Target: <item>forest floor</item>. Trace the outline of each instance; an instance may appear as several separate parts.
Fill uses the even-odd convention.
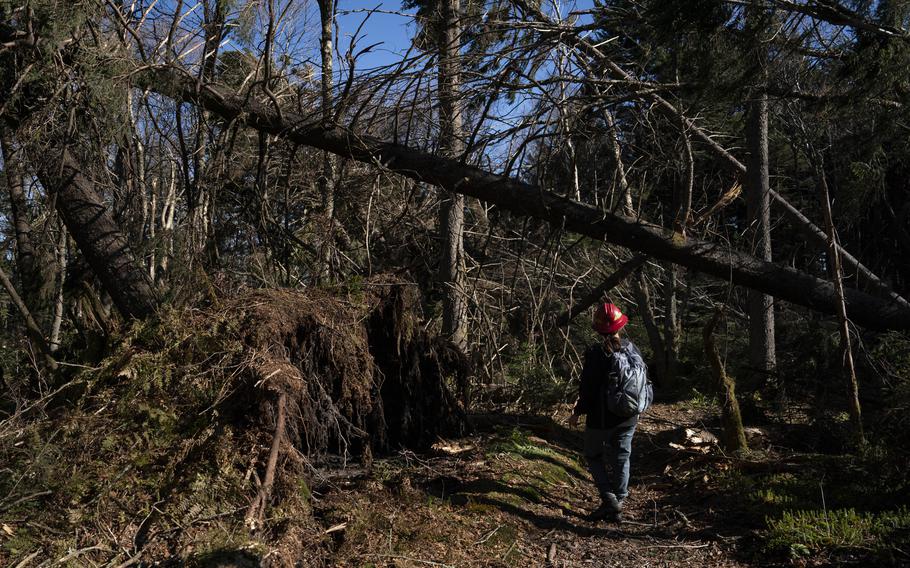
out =
[[[656,403],[642,418],[633,441],[632,477],[622,523],[590,522],[584,517],[599,504],[580,455],[582,432],[565,426],[569,408],[564,405],[548,416],[495,413],[472,416],[473,434],[453,440],[439,440],[428,453],[405,451],[375,459],[367,470],[356,462],[319,464],[304,479],[284,472],[261,529],[250,532],[243,519],[249,504],[248,487],[233,464],[250,459],[237,444],[222,442],[204,453],[226,454],[213,460],[198,459],[167,489],[173,456],[188,455],[146,421],[118,422],[121,439],[133,442],[127,452],[85,414],[50,416],[18,435],[8,466],[19,472],[6,500],[0,499],[0,564],[19,568],[61,566],[321,567],[518,566],[823,566],[827,565],[910,566],[910,517],[906,468],[887,456],[808,453],[820,443],[801,410],[791,410],[792,423],[778,417],[764,424],[748,455],[726,456],[711,435],[718,423],[716,404],[697,396],[684,401]]]
[[[634,439],[631,487],[622,523],[588,522],[585,517],[598,503],[580,454],[581,432],[566,428],[563,412],[552,419],[515,416],[476,416],[477,431],[473,436],[436,445],[432,455],[406,453],[376,462],[370,475],[326,482],[314,489],[314,513],[323,525],[328,545],[323,561],[328,565],[379,566],[753,566],[789,562],[778,554],[766,555],[756,535],[766,526],[744,490],[739,471],[743,464],[762,471],[765,462],[724,456],[718,447],[691,434],[713,418],[707,412],[681,404],[655,404],[641,420]],[[816,556],[815,560],[797,559],[797,565],[822,565],[830,561]]]

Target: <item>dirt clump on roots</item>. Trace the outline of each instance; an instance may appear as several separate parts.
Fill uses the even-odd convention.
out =
[[[465,415],[444,381],[449,376],[459,385],[467,372],[465,360],[452,344],[421,329],[419,295],[416,288],[402,283],[372,282],[358,301],[340,300],[321,290],[303,292],[287,290],[256,291],[238,301],[243,312],[243,340],[250,352],[248,367],[255,382],[244,385],[250,390],[238,392],[236,399],[243,407],[251,395],[258,401],[266,424],[275,424],[276,401],[284,394],[287,401],[287,436],[289,443],[308,456],[317,457],[327,453],[358,456],[368,461],[372,451],[384,452],[395,448],[426,449],[440,436],[464,432]]]
[[[440,438],[465,434],[467,418],[449,387],[463,384],[468,370],[465,358],[448,342],[424,330],[417,287],[397,280],[376,278],[344,294],[319,289],[250,291],[214,301],[210,307],[167,311],[120,334],[112,353],[99,368],[80,370],[54,399],[55,409],[22,412],[0,421],[0,460],[10,466],[0,478],[0,490],[13,504],[4,513],[22,521],[8,527],[15,535],[0,550],[0,564],[14,563],[34,553],[53,560],[80,549],[86,562],[109,563],[172,560],[191,565],[223,565],[248,560],[267,565],[298,565],[301,559],[316,558],[327,537],[312,516],[313,489],[342,468],[369,470],[373,457],[403,449],[424,450]]]

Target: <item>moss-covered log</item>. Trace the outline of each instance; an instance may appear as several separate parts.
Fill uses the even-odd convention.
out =
[[[719,307],[703,329],[704,348],[711,367],[716,388],[721,401],[721,419],[723,427],[723,440],[725,449],[729,451],[747,451],[748,447],[739,406],[735,391],[735,380],[730,376],[726,372],[713,338],[713,332],[723,313]]]

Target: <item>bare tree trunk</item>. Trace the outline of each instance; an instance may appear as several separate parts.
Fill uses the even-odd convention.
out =
[[[768,156],[768,102],[766,93],[761,93],[750,104],[747,128],[747,142],[750,150],[746,190],[748,215],[754,231],[754,255],[762,260],[772,261],[770,229],[769,169]],[[774,304],[772,296],[751,289],[748,298],[749,309],[750,351],[750,362],[752,367],[764,373],[772,373],[776,367]]]
[[[656,364],[651,367],[654,372],[655,383],[663,387],[666,386],[667,370],[667,352],[665,343],[653,312],[649,287],[643,269],[638,272],[632,286],[638,307],[638,311],[647,334]]]
[[[23,293],[23,300],[32,314],[40,324],[53,288],[48,276],[54,270],[47,270],[32,239],[30,223],[28,217],[28,207],[24,184],[24,168],[21,148],[17,148],[7,127],[0,126],[0,143],[10,200],[10,210],[14,228],[17,254],[16,259],[20,282]]]
[[[23,318],[25,322],[28,335],[37,345],[43,356],[45,362],[51,370],[56,370],[57,364],[52,355],[51,350],[40,328],[34,319],[10,280],[4,271],[0,268],[0,282],[9,295],[20,314]]]
[[[665,387],[672,388],[676,383],[679,365],[680,331],[678,293],[681,269],[673,263],[665,263],[666,279],[664,283],[664,316],[663,337],[665,348],[665,367],[663,381]],[[674,192],[674,213],[673,230],[685,239],[691,213],[692,196],[694,184],[694,159],[688,132],[685,124],[681,122],[682,157],[684,170],[682,183],[677,185]]]
[[[327,128],[333,122],[333,99],[332,95],[333,75],[333,31],[335,12],[335,0],[318,0],[321,20],[321,88],[322,118]],[[335,156],[329,152],[323,151],[322,174],[318,180],[318,187],[322,200],[323,215],[325,223],[326,237],[322,245],[323,265],[319,272],[320,276],[325,275],[331,280],[333,271],[332,264],[334,242],[335,206],[334,184],[335,180]]]
[[[156,177],[151,180],[148,232],[148,237],[152,245],[149,256],[148,268],[149,278],[153,284],[156,280],[156,272],[158,261],[157,229],[158,217],[157,211],[158,205],[159,179],[160,178]]]
[[[443,190],[441,197],[439,220],[440,237],[443,244],[439,276],[443,286],[443,333],[464,352],[467,346],[467,306],[463,238],[465,198],[463,194]],[[461,106],[459,98],[460,78],[460,48],[459,0],[440,0],[438,4],[439,14],[438,48],[439,52],[438,83],[440,152],[444,157],[460,159],[463,149],[461,140],[462,122]]]
[[[619,200],[623,213],[630,217],[634,215],[633,201],[622,157],[622,151],[619,141],[618,135],[614,118],[609,109],[604,108],[603,113],[604,119],[609,132],[610,142],[615,163],[618,188],[620,192]]]
[[[49,345],[51,353],[55,352],[59,349],[60,343],[60,334],[65,305],[64,288],[64,283],[66,278],[67,258],[67,249],[68,235],[65,226],[60,222],[60,233],[58,241],[56,254],[57,256],[57,296],[55,302],[54,315],[51,327],[51,331]]]
[[[213,262],[218,255],[213,242],[212,209],[214,205],[208,182],[209,154],[209,138],[207,130],[210,115],[206,109],[197,108],[195,130],[191,157],[193,177],[186,189],[190,241],[194,258],[205,252],[206,259]],[[214,80],[221,42],[224,36],[225,22],[229,3],[224,0],[202,0],[205,35],[202,58],[197,79],[198,84],[208,83]]]
[[[177,203],[177,182],[176,178],[177,166],[176,162],[172,159],[167,161],[168,167],[168,171],[167,190],[162,190],[163,204],[161,211],[160,221],[161,229],[161,245],[160,258],[158,261],[158,272],[165,275],[169,266],[169,259],[173,256],[174,242],[173,230],[174,228],[176,207]],[[164,180],[162,177],[162,188],[164,185]]]
[[[841,262],[831,207],[830,197],[826,178],[820,158],[816,165],[816,178],[829,239],[829,245],[828,256],[831,263],[830,270],[838,298],[837,312],[843,357],[843,372],[847,381],[848,393],[848,409],[856,442],[858,446],[864,445],[865,441],[858,387],[858,381],[855,371],[849,327],[849,321],[846,309]]]
[[[767,56],[762,45],[755,48],[755,58],[759,68],[759,85],[753,90],[746,117],[746,141],[749,152],[746,167],[746,195],[748,219],[752,229],[754,256],[766,261],[772,261],[770,210],[769,158],[768,147],[768,98],[765,87],[765,68]],[[773,297],[751,289],[748,294],[749,320],[749,357],[751,367],[757,371],[766,374],[774,372],[776,365],[774,310]],[[762,27],[764,18],[758,8],[749,13],[749,21]]]
[[[679,336],[678,291],[679,269],[675,264],[666,263],[666,279],[663,284],[664,292],[664,307],[663,334],[664,354],[663,387],[668,388],[675,386],[678,372],[679,350]]]
[[[725,372],[724,366],[713,339],[713,332],[723,313],[722,307],[718,307],[713,316],[706,325],[703,331],[705,353],[711,365],[717,391],[721,399],[721,418],[723,426],[723,439],[725,449],[732,452],[749,450],[745,435],[739,406],[735,392],[735,380]]]
[[[54,199],[58,211],[68,230],[79,247],[88,263],[123,316],[142,319],[154,312],[158,302],[147,273],[136,259],[125,236],[115,222],[110,212],[67,149],[58,147],[51,149],[47,158],[39,164],[38,175],[41,182]]]

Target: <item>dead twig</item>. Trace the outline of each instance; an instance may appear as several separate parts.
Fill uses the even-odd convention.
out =
[[[47,490],[29,494],[22,497],[12,502],[5,504],[0,503],[0,512],[3,512],[16,506],[24,502],[26,502],[39,497],[52,494],[53,491]]]
[[[261,524],[271,493],[281,444],[285,435],[286,410],[287,394],[282,392],[278,397],[276,427],[267,464],[263,483],[256,497],[248,510],[245,521],[250,530],[254,530]]]
[[[29,564],[41,551],[41,549],[38,549],[27,556],[17,564],[14,568],[23,568]]]
[[[367,554],[363,557],[373,557],[386,558],[398,560],[404,560],[409,562],[413,562],[426,565],[450,568],[454,568],[452,565],[426,560],[401,555],[383,554]]]
[[[492,536],[502,528],[502,525],[498,525],[498,526],[488,533],[481,539],[475,542],[474,545],[479,545],[484,543],[488,541]]]
[[[97,550],[110,551],[108,547],[101,544],[70,551],[68,554],[54,561],[46,561],[38,566],[39,568],[47,566],[57,566],[65,564],[71,560],[86,553]]]

